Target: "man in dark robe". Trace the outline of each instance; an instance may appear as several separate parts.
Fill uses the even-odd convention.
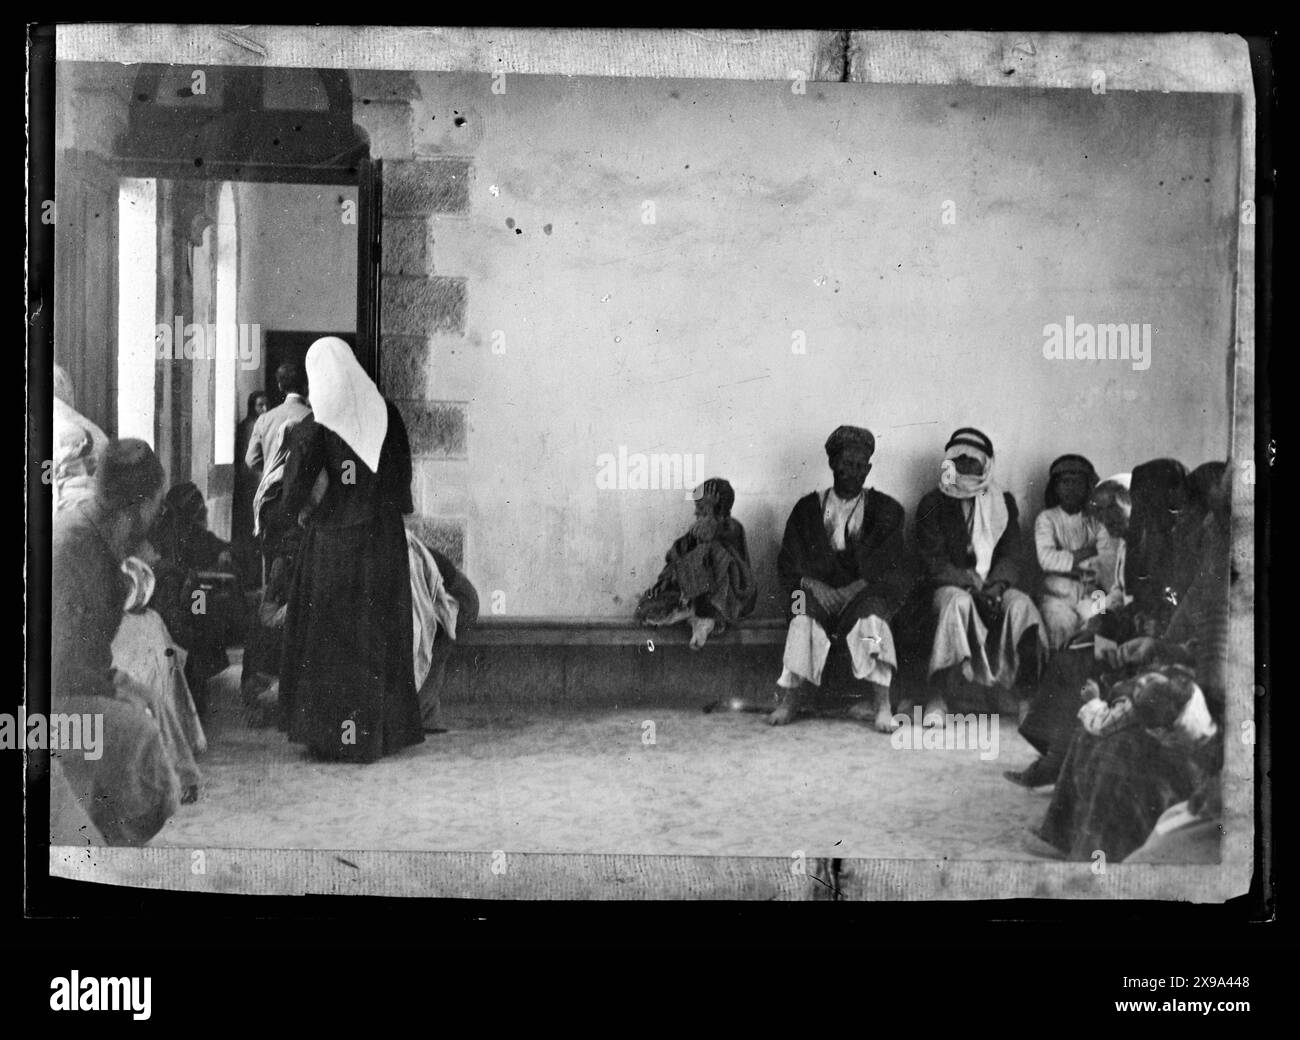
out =
[[[877,731],[892,732],[896,727],[891,711],[890,686],[898,662],[889,622],[911,588],[912,570],[903,539],[904,509],[893,498],[865,486],[875,446],[873,435],[866,429],[841,425],[824,445],[834,478],[832,488],[808,494],[796,504],[789,519],[778,559],[778,573],[786,594],[790,620],[779,680],[780,703],[767,720],[774,726],[792,722],[802,706],[804,682],[819,686],[832,641],[848,646],[854,675],[864,689],[859,702],[850,709],[851,718],[873,719]]]

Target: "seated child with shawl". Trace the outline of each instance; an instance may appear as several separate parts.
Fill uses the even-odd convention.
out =
[[[695,520],[690,529],[673,543],[666,556],[666,563],[654,586],[643,594],[634,614],[637,620],[649,626],[663,626],[688,621],[693,632],[689,644],[692,649],[701,649],[712,632],[723,632],[728,624],[734,624],[753,611],[758,593],[749,561],[743,525],[730,515],[736,494],[730,484],[722,478],[710,478],[694,490]]]

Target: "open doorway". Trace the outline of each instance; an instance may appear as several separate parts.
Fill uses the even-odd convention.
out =
[[[311,342],[323,335],[338,335],[356,349],[358,316],[358,185],[122,178],[118,186],[118,348],[115,410],[119,435],[141,437],[154,447],[167,470],[169,485],[193,482],[206,502],[210,530],[226,541],[251,531],[251,517],[236,516],[236,483],[247,478],[236,442],[254,393],[270,390],[269,406],[280,403],[273,376],[282,360],[302,361]]]

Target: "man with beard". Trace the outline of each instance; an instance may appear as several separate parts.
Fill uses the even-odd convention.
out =
[[[152,449],[142,440],[110,441],[94,474],[94,495],[66,506],[55,515],[52,538],[51,641],[51,711],[103,716],[103,756],[93,760],[78,750],[52,754],[52,783],[61,788],[63,779],[108,844],[144,844],[160,829],[179,804],[179,781],[166,754],[157,722],[140,705],[118,698],[114,679],[112,644],[123,616],[128,580],[120,565],[142,546],[162,503],[165,475]]]
[[[848,648],[861,698],[848,713],[857,720],[872,720],[877,730],[891,733],[896,727],[891,713],[890,684],[898,663],[889,622],[911,587],[912,572],[903,540],[904,510],[893,498],[865,485],[876,443],[869,429],[842,425],[832,433],[825,446],[834,484],[828,489],[808,494],[795,505],[788,522],[777,564],[791,614],[779,684],[781,700],[767,721],[774,726],[793,722],[802,704],[804,681],[819,687],[832,640],[842,641]]]

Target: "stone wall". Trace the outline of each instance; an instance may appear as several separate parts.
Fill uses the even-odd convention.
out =
[[[414,77],[410,73],[353,72],[354,120],[370,135],[371,157],[382,161],[382,260],[380,382],[385,394],[395,401],[407,425],[413,454],[415,515],[409,523],[426,542],[460,565],[465,560],[466,521],[456,488],[464,488],[468,478],[468,401],[449,399],[438,389],[437,358],[456,349],[466,335],[469,300],[468,278],[453,268],[444,270],[437,242],[462,234],[471,199],[472,162],[463,156],[415,155],[412,102],[420,96]]]

